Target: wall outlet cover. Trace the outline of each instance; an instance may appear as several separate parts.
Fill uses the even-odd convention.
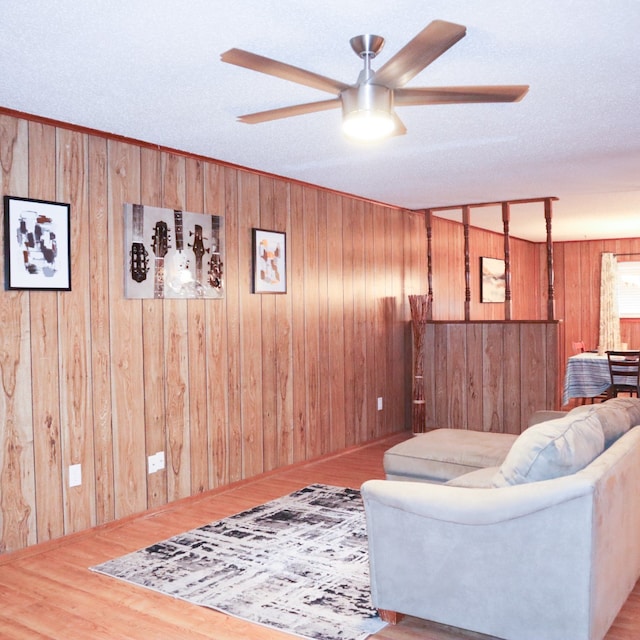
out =
[[[69,466],[69,487],[73,487],[80,486],[82,482],[81,464],[75,464]]]

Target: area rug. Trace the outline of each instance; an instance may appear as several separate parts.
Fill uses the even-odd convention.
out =
[[[358,490],[314,484],[286,496],[93,567],[94,571],[117,578],[196,604],[208,607],[256,623],[315,640],[361,640],[385,626],[371,605],[365,516],[361,496]]]

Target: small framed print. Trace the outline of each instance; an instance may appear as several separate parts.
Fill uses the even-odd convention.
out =
[[[481,287],[481,303],[488,303],[505,302],[506,283],[505,274],[505,261],[501,259],[485,257],[480,257]]]
[[[286,276],[286,236],[285,232],[271,231],[254,228],[252,232],[253,280],[253,293],[286,293],[287,289]]]
[[[70,222],[70,204],[61,203],[9,196],[4,196],[5,218],[5,283],[7,289],[64,290],[71,290]]]

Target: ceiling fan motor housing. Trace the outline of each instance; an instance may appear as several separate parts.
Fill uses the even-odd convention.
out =
[[[341,92],[343,116],[345,116],[360,111],[390,113],[393,107],[393,92],[388,87],[371,83],[363,83]]]
[[[392,132],[395,125],[392,115],[393,105],[393,91],[385,86],[365,82],[341,92],[343,119],[343,130],[352,137],[361,138],[370,136],[358,130],[364,126],[369,130],[373,128],[380,133],[373,136],[377,138]]]

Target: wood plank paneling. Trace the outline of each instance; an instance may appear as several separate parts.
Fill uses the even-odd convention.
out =
[[[343,258],[345,250],[344,244],[342,199],[334,194],[328,194],[326,210],[327,242],[326,262],[327,282],[327,303],[328,311],[327,326],[321,345],[326,352],[325,359],[327,364],[328,396],[330,450],[343,449],[347,444],[345,424],[347,419],[346,406],[346,385],[345,366],[341,366],[345,361],[345,304],[343,283],[345,282]]]
[[[85,239],[89,237],[89,215],[87,203],[88,175],[87,166],[88,138],[78,133],[59,129],[57,145],[57,199],[71,204],[71,247],[72,291],[58,294],[58,331],[60,343],[60,419],[65,428],[61,433],[63,469],[73,465],[81,465],[82,484],[71,488],[68,483],[64,482],[65,520],[65,533],[80,531],[95,524],[95,474],[93,452],[93,429],[86,430],[86,425],[92,423],[93,407],[90,371],[91,317],[84,310],[90,308],[89,244]]]
[[[227,297],[226,292],[224,298],[206,306],[206,370],[208,442],[207,456],[209,463],[209,484],[212,489],[229,483],[229,446],[230,442],[227,389],[229,384],[228,379],[227,326],[226,321]],[[220,166],[208,163],[205,167],[204,198],[204,213],[221,216],[223,221],[223,276],[225,293],[229,286],[228,261],[227,256],[229,252],[227,241],[228,228],[227,221],[224,217],[226,211],[225,198],[225,170]]]
[[[554,381],[558,366],[558,352],[547,353],[547,347],[546,330],[548,325],[543,324],[523,323],[520,326],[520,340],[519,344],[520,364],[520,382],[521,386],[519,395],[520,421],[521,426],[526,425],[529,418],[535,411],[541,408],[552,408],[556,406],[552,399],[547,399],[547,377]],[[539,374],[545,372],[544,376]]]
[[[31,345],[31,383],[38,392],[32,395],[34,453],[35,457],[35,467],[38,471],[36,478],[36,491],[38,540],[46,540],[58,537],[64,533],[64,524],[59,515],[64,511],[62,481],[62,462],[60,419],[60,404],[51,402],[59,393],[59,349],[57,304],[52,314],[51,293],[34,291],[30,295]],[[29,197],[56,201],[56,131],[54,127],[29,122],[29,145],[31,153],[29,160]]]
[[[432,350],[433,358],[427,347],[425,358],[425,396],[428,428],[457,428],[500,432],[519,433],[525,428],[529,417],[536,410],[558,408],[558,392],[557,385],[559,366],[558,348],[559,322],[529,321],[491,321],[453,322],[437,321],[427,324],[426,331],[427,344]]]
[[[0,157],[2,193],[71,202],[72,288],[70,292],[2,291],[2,391],[0,395],[0,550],[10,551],[124,517],[245,478],[409,427],[411,342],[406,294],[425,290],[425,241],[422,215],[191,156],[71,127],[0,114]],[[123,205],[127,203],[223,215],[225,296],[222,300],[125,299],[123,283],[130,256],[123,242]],[[287,233],[287,294],[257,295],[251,292],[251,228],[262,226]],[[148,474],[147,457],[162,450],[167,468]],[[70,489],[67,473],[71,464],[81,464],[82,484]],[[384,397],[384,410],[376,411],[377,396]]]
[[[186,304],[188,340],[187,350],[188,356],[188,381],[190,485],[189,496],[204,492],[210,488],[209,471],[209,452],[207,402],[206,327],[206,304],[204,299],[190,299]],[[187,157],[185,169],[185,209],[190,212],[204,212],[204,168],[202,160]],[[203,235],[210,240],[211,229],[210,218],[203,216]],[[207,274],[210,255],[206,253],[203,257],[203,273]]]
[[[467,326],[466,337],[466,354],[467,362],[466,381],[465,385],[467,389],[467,423],[477,429],[481,426],[484,431],[484,405],[485,392],[483,372],[483,334],[484,336],[483,325],[472,323]],[[490,430],[490,425],[486,430]]]
[[[288,295],[275,295],[276,387],[275,391],[277,398],[276,406],[277,454],[276,466],[281,466],[292,463],[294,459],[293,377],[292,372],[292,296],[290,292],[291,282],[291,261],[289,257],[286,267],[286,276]],[[282,181],[276,181],[274,185],[274,229],[287,233],[287,253],[291,250],[291,230],[290,193],[289,185]]]
[[[342,226],[343,256],[342,274],[343,282],[342,290],[344,303],[343,312],[344,342],[344,360],[345,396],[344,410],[347,417],[355,415],[355,393],[356,379],[358,374],[354,358],[355,330],[355,295],[354,272],[354,232],[353,228],[354,210],[354,201],[344,201],[343,206],[343,222]],[[358,441],[357,426],[354,419],[346,420],[344,427],[345,443],[349,446]]]
[[[109,300],[109,311],[112,399],[112,418],[114,446],[114,477],[115,517],[120,518],[145,509],[147,502],[144,393],[145,380],[143,338],[142,305],[139,300],[123,300],[122,293],[123,280],[122,267],[125,263],[125,253],[122,240],[124,236],[122,211],[125,203],[140,203],[140,149],[133,145],[121,142],[109,141],[108,147],[109,173],[108,187],[110,219],[109,250],[109,272],[121,277],[110,277]]]
[[[186,497],[191,494],[191,466],[190,399],[188,325],[188,302],[172,299],[154,301],[163,307],[164,320],[163,339],[164,362],[166,386],[165,391],[165,407],[167,440],[166,445],[167,492],[169,502]],[[185,187],[186,177],[185,159],[174,154],[163,153],[161,157],[163,194],[163,207],[184,210],[186,199]]]
[[[228,425],[228,437],[227,450],[229,470],[228,481],[233,482],[242,478],[243,452],[243,435],[241,401],[242,391],[241,387],[240,292],[242,284],[246,287],[246,279],[250,273],[250,264],[240,263],[240,243],[247,243],[246,234],[241,234],[238,211],[238,170],[225,168],[225,209],[227,286],[226,291],[227,359],[228,383],[227,389]]]
[[[12,291],[4,293],[5,298],[0,306],[0,354],[0,379],[2,383],[2,395],[0,399],[0,516],[0,552],[33,544],[37,540],[36,523],[37,517],[36,480],[32,461],[34,453],[34,418],[31,397],[34,391],[31,380],[31,370],[29,296],[23,292]],[[28,141],[28,123],[2,116],[0,120],[0,161],[4,194],[27,195],[29,170]],[[58,528],[62,527],[61,513]],[[4,263],[1,270],[4,275]],[[2,234],[4,240],[4,224]]]
[[[93,434],[96,504],[96,523],[101,524],[113,520],[115,512],[112,418],[111,371],[109,329],[109,254],[104,247],[104,239],[109,237],[109,223],[107,190],[108,178],[108,157],[106,140],[90,135],[88,150],[89,154],[88,183],[90,274],[91,335],[90,339],[93,418]]]
[[[304,322],[305,360],[305,369],[304,373],[306,404],[305,408],[306,418],[306,455],[312,458],[321,454],[323,441],[322,428],[320,377],[320,310],[323,305],[319,299],[318,240],[318,195],[316,191],[305,187],[303,191],[303,202],[304,216],[303,220],[304,240],[304,302],[305,316],[308,311],[317,321],[312,323]]]
[[[504,344],[502,327],[496,323],[489,323],[484,326],[482,334],[483,343],[482,350],[483,409],[482,422],[483,430],[492,431],[500,431],[504,420],[504,391],[505,369]]]
[[[278,456],[277,419],[277,391],[276,324],[276,295],[260,295],[261,317],[260,327],[262,344],[262,426],[264,445],[264,470],[276,469]],[[260,220],[259,227],[263,229],[283,231],[274,227],[274,181],[266,177],[260,177],[259,187],[260,199]]]
[[[318,192],[317,197],[317,240],[318,244],[317,259],[317,270],[318,278],[317,282],[318,316],[318,365],[317,369],[319,398],[316,412],[319,420],[319,453],[325,453],[332,450],[331,413],[331,362],[327,347],[330,339],[331,331],[329,324],[329,298],[328,287],[329,267],[327,259],[329,243],[328,237],[330,232],[327,225],[328,205],[327,192]]]
[[[166,451],[167,439],[165,401],[166,373],[164,364],[165,358],[164,337],[164,308],[162,302],[154,299],[142,300],[143,343],[144,361],[144,406],[145,448],[147,457],[161,451]],[[162,207],[162,155],[159,151],[142,148],[140,162],[141,184],[140,201],[147,206]],[[149,507],[155,507],[166,503],[168,494],[167,469],[168,456],[165,456],[165,468],[147,476],[147,502]]]
[[[522,389],[520,348],[521,340],[520,327],[519,323],[507,323],[503,328],[503,371],[504,375],[503,398],[503,421],[500,431],[505,431],[509,433],[520,433],[522,427],[521,422],[520,395]],[[538,408],[554,408],[542,405]]]
[[[292,346],[293,410],[293,456],[294,462],[306,459],[307,451],[306,373],[305,366],[306,339],[304,337],[305,315],[305,245],[304,238],[305,230],[304,221],[305,215],[303,195],[303,187],[294,183],[291,187],[291,240],[289,245],[290,279],[288,286],[292,296],[292,329],[303,339],[294,341]]]
[[[247,478],[262,472],[264,468],[263,448],[264,442],[263,432],[262,357],[261,308],[260,295],[252,293],[245,279],[239,290],[239,300],[241,305],[240,320],[240,392],[242,427],[242,477]],[[260,225],[259,196],[259,179],[258,175],[241,172],[238,176],[238,209],[239,219],[238,252],[240,269],[250,270],[252,262],[252,254],[251,229]]]
[[[365,237],[365,211],[364,203],[358,201],[353,203],[352,214],[352,234],[353,302],[354,307],[353,316],[353,333],[352,350],[349,355],[353,358],[354,369],[353,384],[353,412],[355,442],[365,441],[367,436],[367,371],[366,367],[367,349],[367,334],[374,328],[367,326],[366,267],[366,248],[371,245],[372,237]]]

